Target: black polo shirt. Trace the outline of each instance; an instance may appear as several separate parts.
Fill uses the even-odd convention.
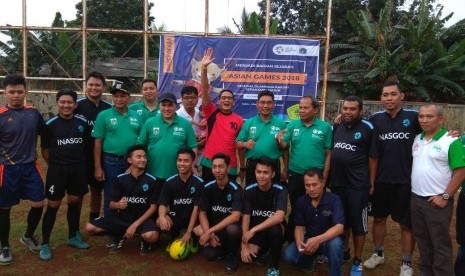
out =
[[[125,173],[118,176],[114,183],[113,190],[110,201],[118,202],[121,198],[126,197],[128,198],[128,205],[126,209],[120,210],[118,212],[120,216],[122,216],[125,221],[134,221],[141,217],[150,207],[150,205],[155,204],[160,193],[161,187],[157,182],[155,177],[145,172],[136,178],[131,173]]]
[[[270,217],[278,210],[287,211],[288,192],[286,188],[279,184],[272,184],[269,190],[265,191],[260,190],[257,184],[253,184],[245,188],[243,206],[243,214],[250,215],[250,228],[261,223]]]
[[[46,130],[41,141],[41,147],[44,148],[49,149],[49,162],[55,164],[65,165],[81,163],[85,161],[85,155],[83,154],[86,141],[86,136],[89,132],[89,128],[86,119],[78,115],[73,116],[71,119],[65,119],[57,115],[49,119],[46,123]]]
[[[379,160],[377,173],[376,182],[391,184],[410,184],[412,161],[412,146],[416,135],[422,131],[418,121],[418,112],[410,109],[401,109],[393,119],[386,111],[375,113],[370,119],[375,128],[374,134],[376,138],[376,145],[374,148],[373,156],[377,156]]]
[[[334,126],[333,135],[333,148],[331,154],[330,183],[330,187],[341,187],[341,186],[361,189],[368,188],[370,184],[369,177],[369,172],[368,159],[373,143],[373,126],[370,122],[363,120],[359,120],[351,124],[344,123]]]
[[[167,179],[163,186],[162,190],[158,199],[158,204],[169,207],[169,213],[183,221],[189,221],[194,207],[199,205],[201,196],[203,189],[203,180],[199,177],[193,174],[188,178],[186,182],[182,181],[178,174],[176,174]]]
[[[344,211],[342,203],[339,197],[333,193],[323,192],[322,198],[316,207],[312,207],[310,195],[305,194],[299,198],[296,203],[296,209],[294,221],[296,226],[305,226],[305,237],[314,237],[323,234],[330,228],[338,224],[344,225],[345,220],[344,215]]]
[[[201,198],[200,206],[200,210],[207,212],[207,216],[210,226],[214,226],[220,222],[234,211],[242,212],[242,198],[243,192],[241,186],[234,182],[230,181],[222,188],[218,187],[220,186],[214,180],[205,185]]]

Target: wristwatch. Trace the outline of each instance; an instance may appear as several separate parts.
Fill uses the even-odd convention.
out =
[[[445,193],[444,194],[443,192],[442,197],[444,200],[449,200],[450,196],[449,194]]]

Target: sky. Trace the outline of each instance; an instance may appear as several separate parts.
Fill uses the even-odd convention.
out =
[[[152,8],[151,13],[155,18],[155,25],[158,26],[165,24],[168,31],[191,32],[204,32],[204,0],[148,0],[156,5]],[[50,26],[57,11],[61,12],[63,19],[67,20],[71,20],[75,18],[76,11],[75,5],[79,0],[27,0],[27,25],[34,26]],[[209,32],[216,32],[218,27],[229,26],[234,32],[237,31],[231,18],[235,18],[238,22],[244,6],[248,12],[259,11],[257,0],[209,0],[210,11]],[[0,14],[0,25],[21,25],[22,21],[21,16],[21,0],[0,0],[1,5]],[[448,21],[447,26],[451,25],[465,17],[465,10],[460,0],[437,0],[436,3],[444,5],[443,16],[454,11],[454,16]]]

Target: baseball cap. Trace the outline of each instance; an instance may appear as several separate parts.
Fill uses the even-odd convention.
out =
[[[115,83],[110,91],[111,94],[115,94],[117,92],[121,92],[125,93],[129,95],[130,94],[129,89],[127,85],[123,83]]]
[[[171,102],[173,103],[177,103],[176,96],[173,94],[169,92],[168,93],[164,93],[160,95],[158,101],[161,102],[166,100]]]

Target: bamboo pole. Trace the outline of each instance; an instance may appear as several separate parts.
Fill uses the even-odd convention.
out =
[[[322,103],[320,111],[320,116],[323,120],[325,117],[327,92],[328,65],[329,61],[329,50],[330,42],[331,20],[332,0],[328,0],[327,21],[326,29],[325,50],[324,62],[323,75],[322,97]]]

